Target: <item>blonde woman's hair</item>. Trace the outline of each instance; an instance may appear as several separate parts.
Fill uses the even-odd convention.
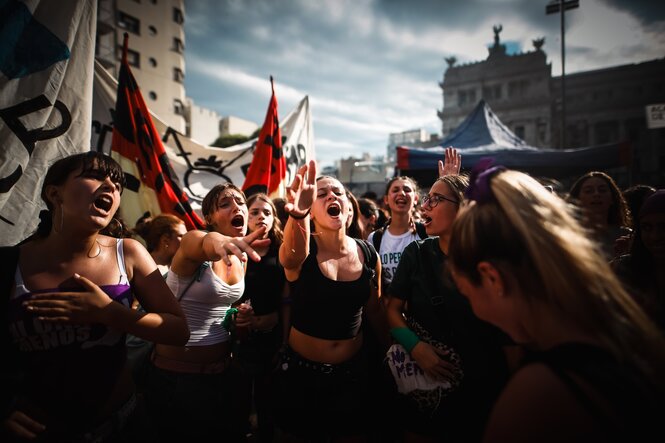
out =
[[[600,342],[621,362],[633,364],[663,387],[663,374],[665,370],[665,339],[620,283],[605,260],[599,245],[589,238],[588,232],[580,225],[571,206],[526,174],[515,171],[502,171],[490,179],[491,199],[481,204],[472,201],[461,210],[453,226],[450,247],[450,258],[455,271],[465,275],[475,286],[481,282],[477,267],[480,261],[490,261],[499,271],[513,276],[527,302],[538,302],[558,311]]]

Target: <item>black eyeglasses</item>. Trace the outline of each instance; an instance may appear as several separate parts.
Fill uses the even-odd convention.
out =
[[[445,200],[454,204],[459,204],[459,201],[451,199],[439,194],[435,194],[431,196],[428,195],[423,198],[422,203],[423,206],[429,204],[430,208],[434,208],[441,202]]]

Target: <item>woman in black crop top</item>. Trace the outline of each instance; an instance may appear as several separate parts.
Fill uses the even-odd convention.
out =
[[[284,240],[279,252],[280,261],[291,284],[293,302],[288,347],[282,358],[275,383],[280,402],[276,409],[277,425],[285,432],[301,438],[340,438],[366,435],[365,422],[372,413],[367,407],[367,370],[361,350],[363,338],[360,325],[363,309],[379,334],[387,343],[387,330],[378,293],[380,266],[373,248],[363,246],[345,234],[349,203],[342,184],[332,177],[321,177],[316,181],[316,165],[313,161],[300,169],[289,190],[289,202],[286,208],[290,215],[285,229]]]
[[[42,212],[37,233],[18,247],[18,264],[12,272],[12,288],[2,288],[4,310],[1,353],[6,357],[3,372],[15,364],[21,376],[16,380],[0,373],[3,417],[0,441],[13,441],[19,437],[48,441],[121,441],[119,432],[129,432],[126,423],[136,423],[134,388],[126,359],[125,334],[129,333],[151,341],[180,345],[187,341],[189,333],[184,315],[147,250],[136,240],[113,238],[99,233],[110,225],[119,206],[125,178],[120,165],[108,156],[92,151],[60,159],[50,167],[44,180],[41,196],[48,209]],[[134,296],[146,309],[146,313],[130,309]]]
[[[590,239],[568,204],[526,174],[481,164],[472,174],[467,196],[472,201],[462,209],[453,226],[449,250],[453,276],[460,291],[467,296],[478,317],[495,324],[534,353],[512,377],[494,405],[484,436],[484,442],[662,441],[662,415],[665,402],[665,338],[618,281],[603,256],[601,246]]]

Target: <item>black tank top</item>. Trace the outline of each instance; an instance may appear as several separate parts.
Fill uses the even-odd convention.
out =
[[[310,251],[302,266],[299,278],[291,284],[293,302],[291,316],[292,325],[301,332],[314,337],[330,340],[341,340],[354,338],[358,334],[361,324],[362,311],[369,298],[371,289],[372,271],[367,265],[363,265],[363,271],[360,277],[354,281],[335,281],[324,276],[320,269],[316,258],[317,248],[314,238],[310,236]]]
[[[257,315],[264,315],[278,311],[280,305],[282,293],[286,279],[283,269],[279,263],[278,256],[279,246],[271,243],[270,247],[265,256],[264,255],[258,263],[248,259],[247,266],[247,271],[245,277],[245,290],[242,300],[250,299],[254,313]]]
[[[609,441],[638,441],[642,442],[653,441],[662,441],[662,420],[665,409],[665,393],[651,383],[628,362],[619,362],[608,351],[593,345],[578,343],[566,343],[543,352],[532,352],[526,355],[526,363],[540,362],[549,367],[567,386],[580,403],[612,437]],[[603,400],[604,406],[597,405],[597,399],[593,399],[587,395],[579,380],[583,380]],[[606,408],[613,412],[608,415]]]

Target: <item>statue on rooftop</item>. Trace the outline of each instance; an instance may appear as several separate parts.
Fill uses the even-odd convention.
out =
[[[545,37],[542,37],[531,41],[532,42],[534,47],[537,51],[541,50],[541,49],[545,42]]]
[[[494,36],[494,42],[495,46],[499,46],[500,42],[500,38],[499,35],[502,30],[503,29],[501,24],[493,26]]]
[[[449,68],[454,66],[457,60],[455,56],[450,56],[452,57],[446,57],[445,60],[447,63]]]

